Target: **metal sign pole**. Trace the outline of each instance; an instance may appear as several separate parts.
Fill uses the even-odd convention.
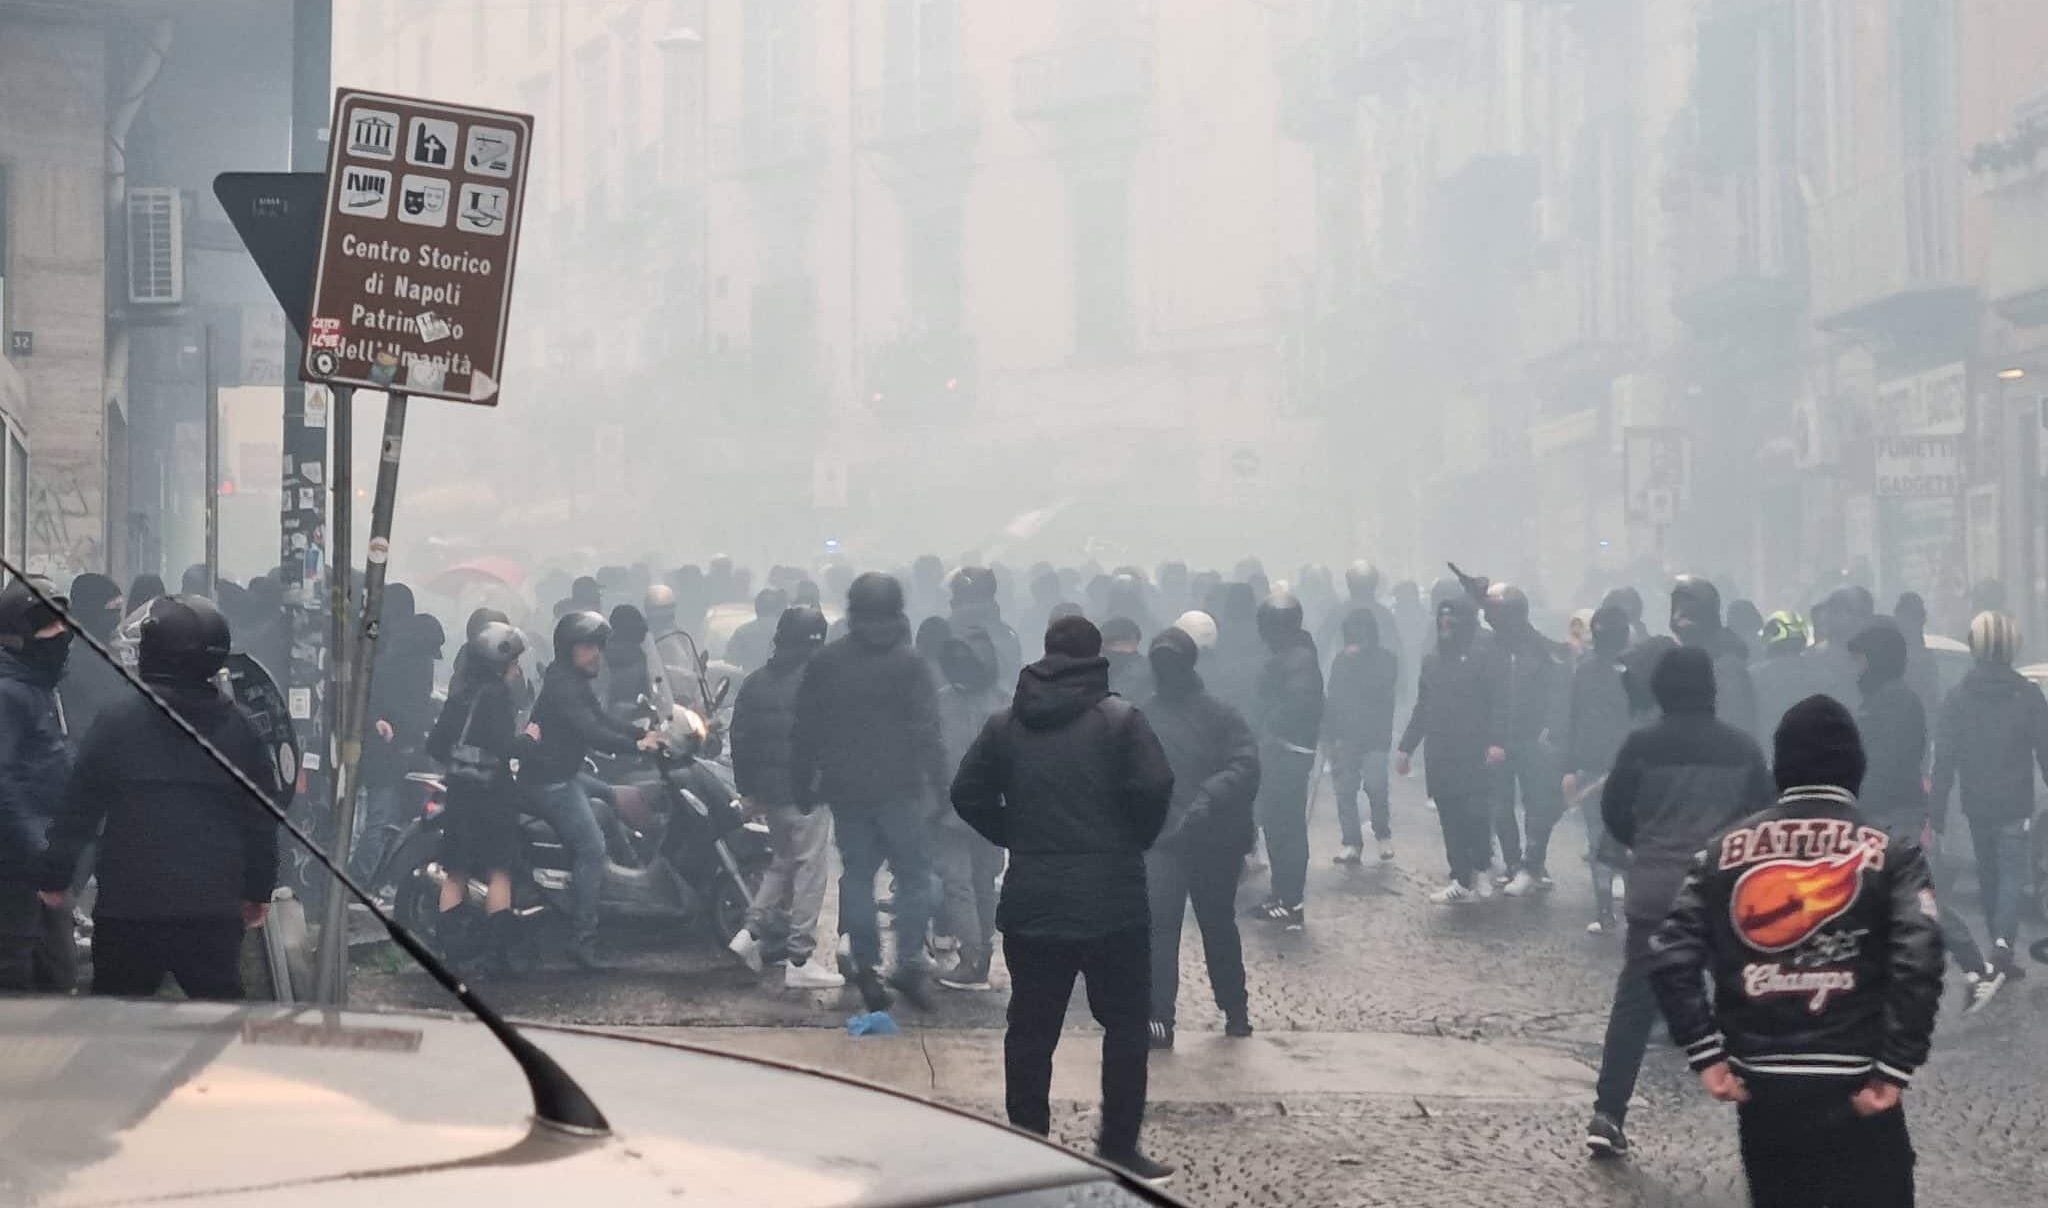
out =
[[[353,436],[352,410],[354,386],[338,385],[331,389],[330,424],[333,442],[329,471],[332,496],[329,530],[330,601],[334,681],[332,685],[332,733],[342,733],[346,722],[341,712],[346,708],[348,659],[355,616],[353,596],[353,479],[352,470]],[[330,799],[329,817],[334,817],[333,803]]]
[[[352,842],[364,729],[373,664],[381,629],[381,609],[385,587],[395,500],[408,403],[407,395],[395,392],[389,395],[374,499],[363,592],[362,625],[350,647],[346,673],[342,681],[346,694],[341,714],[340,762],[335,771],[335,814],[337,833],[333,853],[336,862],[346,868]],[[341,893],[330,893],[323,930],[319,993],[322,1005],[341,1006],[346,1004],[348,963],[346,903]]]

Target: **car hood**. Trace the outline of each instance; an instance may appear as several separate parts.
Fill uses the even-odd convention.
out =
[[[154,1202],[335,1204],[652,1202],[698,1205],[883,1205],[933,1203],[1111,1180],[1107,1172],[1073,1155],[976,1118],[834,1077],[653,1041],[528,1026],[525,1031],[583,1085],[614,1125],[613,1137],[583,1140],[531,1124],[529,1095],[514,1063],[482,1027],[465,1019],[413,1014],[334,1014],[277,1007],[44,998],[0,1001],[0,1203],[79,1206]]]

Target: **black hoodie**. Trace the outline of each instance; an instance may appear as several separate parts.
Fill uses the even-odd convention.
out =
[[[819,802],[838,808],[872,808],[895,804],[916,806],[921,816],[930,802],[943,799],[948,779],[932,672],[911,646],[909,621],[903,613],[849,613],[847,634],[818,651],[807,667],[797,694],[791,772],[797,806],[807,808]]]
[[[1508,726],[1505,660],[1494,642],[1478,642],[1476,605],[1461,594],[1440,604],[1436,615],[1451,617],[1455,631],[1424,656],[1412,715],[1398,746],[1404,754],[1425,748],[1427,790],[1433,798],[1468,798],[1489,792],[1493,783],[1484,760],[1489,748],[1506,742]]]
[[[1862,700],[1854,715],[1869,760],[1858,803],[1863,812],[1888,830],[1916,835],[1927,819],[1927,800],[1922,777],[1927,746],[1927,721],[1921,701],[1904,680],[1908,653],[1905,637],[1890,623],[1875,623],[1847,643],[1851,653],[1864,655],[1868,667],[1859,679]]]
[[[1936,729],[1932,803],[1937,827],[1944,825],[1951,791],[1960,780],[1961,809],[1967,817],[1989,823],[2016,822],[2031,818],[2034,808],[2034,768],[2048,776],[2048,701],[2041,689],[2008,665],[1979,660],[1944,700]]]
[[[1173,792],[1174,776],[1161,746],[1142,712],[1109,692],[1107,661],[1052,654],[1022,671],[1013,705],[990,718],[968,751],[952,784],[951,799],[960,817],[984,837],[1012,853],[998,914],[998,926],[1007,934],[1044,940],[1081,941],[1149,925],[1143,854],[1160,834]]]
[[[1156,845],[1159,850],[1181,854],[1204,852],[1241,856],[1252,849],[1256,836],[1254,806],[1262,773],[1258,747],[1248,724],[1237,712],[1208,693],[1193,668],[1196,655],[1191,639],[1171,628],[1153,643],[1156,652],[1165,644],[1184,671],[1155,677],[1159,687],[1143,708],[1165,752],[1175,780],[1168,817]]]

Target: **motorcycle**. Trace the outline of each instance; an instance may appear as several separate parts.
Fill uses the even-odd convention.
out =
[[[638,769],[614,767],[607,776],[617,808],[598,803],[607,836],[607,867],[599,904],[601,918],[662,918],[700,925],[720,943],[740,929],[772,857],[765,823],[747,820],[741,801],[708,755],[713,730],[696,711],[678,706],[665,728],[672,741]],[[420,816],[407,826],[373,882],[390,888],[394,911],[401,922],[422,935],[433,922],[447,871],[441,862],[447,785],[439,773],[415,773],[407,778],[426,790]],[[525,920],[568,913],[573,871],[568,849],[543,819],[524,816],[520,866],[514,870],[513,910]],[[484,885],[472,879],[468,893],[481,902]],[[711,698],[722,702],[725,684]]]

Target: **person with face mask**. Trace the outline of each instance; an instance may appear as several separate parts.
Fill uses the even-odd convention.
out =
[[[1550,836],[1563,811],[1557,746],[1552,732],[1569,690],[1569,674],[1561,647],[1537,631],[1529,619],[1529,601],[1521,589],[1509,584],[1491,584],[1482,605],[1504,668],[1507,725],[1506,758],[1495,775],[1494,825],[1505,867],[1504,895],[1515,898],[1548,892],[1555,886],[1546,868]],[[1518,826],[1517,797],[1526,827]]]
[[[1589,627],[1590,647],[1572,672],[1562,748],[1565,771],[1560,787],[1567,805],[1580,807],[1587,838],[1587,849],[1597,915],[1587,929],[1590,934],[1609,934],[1617,927],[1612,883],[1625,863],[1625,854],[1607,832],[1599,808],[1599,793],[1632,726],[1632,711],[1625,680],[1627,668],[1623,660],[1632,638],[1627,614],[1615,604],[1596,609]]]
[[[1266,839],[1271,866],[1271,894],[1254,914],[1293,932],[1305,926],[1305,886],[1309,849],[1307,811],[1325,710],[1324,682],[1314,640],[1305,629],[1302,606],[1289,592],[1278,592],[1259,606],[1255,626],[1268,654],[1256,680],[1257,705],[1250,720],[1259,739],[1262,774],[1256,815]]]
[[[243,933],[266,919],[278,865],[277,830],[272,816],[148,700],[133,696],[107,709],[83,740],[38,872],[43,904],[62,908],[82,850],[98,836],[93,954],[94,994],[150,998],[170,976],[189,999],[241,999],[240,955]],[[284,806],[290,794],[278,783],[275,763],[250,720],[216,682],[232,646],[228,623],[211,602],[199,596],[170,596],[153,601],[140,627],[139,675],[167,705],[230,759],[240,772]]]
[[[1178,628],[1168,628],[1153,641],[1148,655],[1156,692],[1142,705],[1171,767],[1174,786],[1164,827],[1145,858],[1151,922],[1151,1043],[1154,1050],[1174,1047],[1182,931],[1191,902],[1201,936],[1211,989],[1230,1038],[1252,1036],[1241,941],[1233,905],[1245,858],[1254,841],[1253,807],[1259,790],[1261,767],[1257,743],[1244,717],[1207,692],[1197,671],[1199,651],[1196,641]]]
[[[1492,769],[1505,762],[1506,700],[1498,651],[1479,643],[1477,606],[1461,591],[1452,591],[1436,605],[1437,645],[1423,660],[1413,712],[1398,746],[1396,769],[1401,776],[1411,775],[1413,754],[1420,749],[1426,754],[1426,787],[1437,808],[1449,871],[1449,882],[1430,896],[1434,903],[1457,906],[1493,895],[1488,873],[1491,860],[1490,815]]]
[[[951,808],[941,808],[935,824],[935,861],[941,887],[938,915],[939,931],[954,938],[959,948],[958,966],[937,978],[941,987],[971,993],[988,990],[996,928],[997,882],[1004,865],[1003,851],[970,828]],[[976,629],[948,639],[939,660],[945,682],[939,690],[937,703],[949,774],[957,770],[968,749],[989,718],[1010,705],[1011,693],[997,679],[996,651],[986,632]]]
[[[636,750],[653,751],[662,741],[656,733],[645,734],[605,713],[595,690],[611,628],[602,614],[578,611],[562,617],[553,634],[554,662],[548,667],[530,719],[539,732],[536,749],[521,761],[520,781],[535,788],[534,813],[547,822],[570,850],[572,865],[572,962],[586,970],[597,968],[596,944],[599,898],[607,866],[606,844],[590,796],[580,779],[584,758],[590,753],[627,754]]]
[[[1104,655],[1110,662],[1110,689],[1127,700],[1142,702],[1152,695],[1150,663],[1141,648],[1143,637],[1139,623],[1127,617],[1119,616],[1106,621],[1101,627],[1104,643]]]
[[[0,593],[0,992],[68,989],[71,975],[70,914],[37,902],[36,875],[53,814],[63,797],[72,762],[56,691],[66,671],[72,637],[54,611],[37,601],[23,581],[12,581]],[[52,584],[39,577],[34,582],[44,594],[64,603]]]
[[[99,658],[83,659],[69,666],[61,694],[66,729],[74,741],[90,731],[92,724],[105,709],[132,692],[112,667]],[[114,580],[102,574],[84,573],[73,579],[69,608],[83,629],[104,644],[111,645],[124,614],[124,598]]]
[[[1757,697],[1749,669],[1749,652],[1747,644],[1723,624],[1721,594],[1709,580],[1693,574],[1679,576],[1671,592],[1671,631],[1679,645],[1705,650],[1712,660],[1716,690],[1716,716],[1720,720],[1753,737],[1757,732]]]
[[[462,964],[481,946],[488,974],[510,973],[516,918],[512,913],[512,870],[519,864],[524,791],[513,779],[511,765],[536,751],[535,731],[517,725],[525,681],[519,664],[526,642],[516,629],[504,621],[486,620],[468,638],[459,655],[448,698],[426,742],[427,753],[447,769],[445,878],[441,887],[436,937],[445,956]],[[469,900],[467,887],[472,878],[486,883],[486,900],[481,912]]]
[[[1382,645],[1374,611],[1356,606],[1344,618],[1339,640],[1343,643],[1331,669],[1324,720],[1324,744],[1328,751],[1343,846],[1334,862],[1348,867],[1361,864],[1365,844],[1357,806],[1361,789],[1369,799],[1372,828],[1382,862],[1394,859],[1388,789],[1388,766],[1400,671],[1397,656]]]

